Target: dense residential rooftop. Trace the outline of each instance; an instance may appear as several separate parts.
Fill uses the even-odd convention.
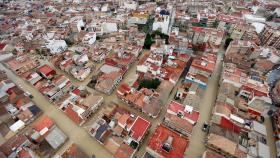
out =
[[[256,0],[202,0],[198,1],[184,0],[102,0],[93,0],[9,1],[1,0],[0,8],[0,157],[19,158],[51,157],[58,158],[114,157],[124,158],[141,157],[147,158],[158,157],[200,157],[207,158],[236,157],[240,158],[279,157],[280,145],[279,127],[280,83],[280,3],[275,0],[260,1]]]

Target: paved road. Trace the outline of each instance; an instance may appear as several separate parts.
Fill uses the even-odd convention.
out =
[[[0,69],[6,71],[8,77],[14,82],[18,85],[22,86],[24,90],[28,91],[34,96],[33,101],[43,110],[44,114],[48,116],[53,119],[56,123],[65,133],[69,138],[69,143],[75,142],[82,149],[89,155],[95,154],[98,158],[107,157],[109,158],[113,156],[107,152],[98,142],[92,139],[84,129],[78,126],[71,120],[61,111],[59,110],[52,104],[41,94],[38,91],[38,90],[22,79],[14,74],[13,72],[6,68],[1,64],[0,65]]]
[[[197,124],[196,125],[193,130],[192,135],[190,139],[190,143],[189,147],[186,151],[185,157],[188,158],[200,158],[205,150],[206,149],[204,144],[206,136],[206,133],[201,130],[202,128],[203,123],[210,120],[211,115],[213,106],[214,106],[218,90],[218,85],[222,68],[222,64],[221,60],[222,56],[222,53],[218,53],[218,60],[213,73],[212,76],[208,82],[208,85],[200,104],[200,108],[199,113],[200,111],[200,117]]]

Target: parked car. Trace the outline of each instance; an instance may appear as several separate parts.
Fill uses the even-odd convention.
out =
[[[33,94],[32,96],[31,93],[26,91],[24,94],[26,96],[30,98],[33,98]]]
[[[206,122],[205,122],[202,127],[202,131],[207,132],[209,131],[210,125]]]
[[[273,114],[273,110],[270,110],[266,113],[270,116],[274,115]]]

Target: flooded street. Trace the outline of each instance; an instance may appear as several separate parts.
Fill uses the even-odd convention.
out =
[[[18,85],[21,85],[25,91],[28,91],[34,96],[33,101],[41,108],[45,115],[46,115],[53,119],[56,123],[65,133],[69,138],[68,143],[65,144],[74,143],[75,143],[84,151],[89,155],[95,154],[98,158],[105,158],[103,157],[109,158],[113,156],[107,152],[98,142],[92,139],[84,129],[78,126],[71,120],[62,112],[59,110],[52,104],[41,94],[35,88],[25,81],[17,76],[12,72],[1,64],[0,65],[0,69],[6,71],[7,74],[10,79]]]
[[[97,119],[98,115],[99,114],[95,114],[92,119],[91,119],[82,127],[77,126],[73,121],[68,118],[65,114],[56,107],[36,89],[31,85],[23,79],[19,77],[6,67],[2,64],[0,64],[0,69],[5,71],[7,75],[12,81],[21,86],[24,90],[29,92],[33,95],[33,99],[34,103],[40,107],[44,113],[46,115],[53,119],[56,123],[65,133],[69,138],[69,139],[57,152],[58,155],[62,154],[72,143],[75,143],[84,151],[90,156],[95,154],[97,158],[108,158],[113,157],[105,148],[91,137],[87,132],[84,127],[88,126]],[[145,118],[150,121],[154,121],[153,120],[137,110],[130,108],[119,100],[116,96],[116,90],[109,96],[98,92],[90,88],[88,88],[90,92],[94,93],[98,93],[104,97],[105,102],[104,106],[111,102],[116,102],[122,107],[129,109],[133,113],[141,116]],[[91,76],[95,74],[95,71],[91,73],[91,74],[86,80],[81,82],[76,80],[72,76],[61,70],[53,66],[50,62],[41,60],[42,64],[47,64],[56,70],[58,74],[62,74],[69,78],[75,86],[86,86],[90,82]],[[136,70],[137,62],[135,62],[126,74],[123,81],[127,83],[135,74]],[[96,69],[98,69],[103,63],[96,64]]]
[[[91,137],[87,132],[86,128],[92,124],[101,114],[101,110],[98,110],[91,119],[86,122],[83,127],[79,127],[62,112],[59,110],[51,103],[31,85],[16,75],[0,63],[0,69],[5,70],[9,78],[17,84],[22,86],[25,91],[29,91],[34,96],[33,101],[43,110],[44,114],[52,118],[56,123],[65,133],[70,138],[57,152],[58,155],[62,154],[72,143],[76,143],[79,147],[89,155],[95,154],[97,158],[107,158],[114,157],[105,148]],[[216,66],[212,76],[209,80],[207,89],[204,91],[204,95],[199,106],[200,117],[196,125],[193,130],[192,135],[190,138],[190,143],[185,153],[185,158],[200,158],[205,149],[206,133],[201,130],[204,122],[208,122],[210,120],[213,106],[214,106],[218,90],[218,85],[222,68],[222,52],[219,52]],[[96,93],[104,97],[105,102],[104,106],[108,105],[111,102],[115,102],[124,108],[129,109],[129,111],[146,119],[152,123],[150,131],[143,141],[136,155],[137,158],[141,158],[145,152],[145,149],[149,139],[152,135],[156,128],[162,121],[166,112],[166,106],[173,98],[176,93],[177,89],[181,84],[182,78],[176,84],[168,98],[164,102],[164,106],[158,117],[154,119],[133,108],[129,107],[116,97],[116,90],[109,96],[98,92],[88,87],[86,88],[92,93]],[[269,118],[266,118],[265,124],[267,128],[268,136],[268,144],[271,150],[271,156],[275,158],[275,144],[272,132],[271,122]],[[47,61],[42,62],[48,64],[56,70],[58,74],[64,74],[77,86],[86,86],[90,82],[91,76],[95,74],[96,71],[92,72],[90,76],[86,80],[81,82],[76,80],[70,75],[56,68],[50,63]],[[135,77],[136,67],[138,62],[135,62],[126,73],[122,82],[123,83],[131,84]],[[103,64],[99,63],[96,67],[96,70]]]
[[[186,150],[186,154],[185,157],[188,158],[200,158],[205,150],[206,149],[204,144],[207,134],[201,130],[204,122],[208,122],[210,120],[213,106],[215,105],[215,102],[218,90],[218,85],[221,73],[222,67],[222,60],[221,62],[222,57],[222,53],[218,53],[218,59],[213,73],[212,76],[208,82],[207,89],[205,90],[203,98],[202,98],[199,106],[200,108],[199,113],[200,111],[200,117],[196,125],[193,130],[190,140],[189,148]]]
[[[113,157],[104,147],[92,138],[88,134],[85,128],[93,123],[97,118],[100,114],[96,113],[82,128],[78,126],[59,110],[42,95],[31,85],[18,77],[12,72],[1,64],[0,68],[6,70],[8,77],[12,79],[17,84],[22,86],[25,90],[30,92],[34,97],[34,102],[43,110],[45,114],[54,119],[58,126],[66,133],[70,140],[65,144],[58,150],[57,154],[61,154],[69,147],[71,143],[75,143],[80,146],[82,150],[83,150],[89,155],[95,154],[99,158],[107,157],[105,158]],[[201,131],[200,127],[204,121],[209,119],[210,115],[211,107],[207,105],[210,101],[214,101],[216,95],[212,95],[214,90],[216,89],[217,84],[215,83],[218,79],[218,74],[216,69],[215,74],[210,81],[211,84],[206,92],[205,96],[202,102],[204,107],[206,106],[209,108],[202,108],[201,117],[197,125],[193,136],[194,140],[189,149],[187,149],[186,154],[199,155],[203,152],[204,148],[203,140],[206,135]],[[149,137],[152,135],[158,124],[160,124],[166,112],[166,104],[172,100],[180,83],[181,83],[182,79],[180,79],[175,86],[172,91],[169,97],[165,101],[164,107],[159,115],[159,117],[155,119],[151,118],[135,109],[127,106],[127,105],[119,100],[116,96],[116,90],[109,96],[100,93],[94,90],[95,89],[88,88],[90,92],[99,94],[103,96],[105,101],[104,107],[111,102],[116,102],[122,107],[128,109],[133,113],[142,117],[146,119],[152,123],[152,126],[148,135],[144,140],[139,150],[136,154],[137,157],[142,157],[145,152],[145,148],[148,142]],[[70,75],[54,67],[50,62],[44,61],[43,63],[51,65],[56,70],[58,74],[63,74],[67,76],[76,86],[86,86],[90,80],[90,77],[84,81],[80,82],[75,79]],[[137,62],[135,62],[128,71],[124,77],[123,82],[130,84],[133,79],[135,75],[136,70]],[[197,139],[201,139],[201,143],[198,143]],[[98,69],[102,64],[97,64]],[[95,73],[93,72],[90,76],[91,76]],[[209,98],[206,100],[204,99]]]
[[[276,146],[275,141],[274,134],[271,121],[270,117],[266,117],[265,120],[264,124],[266,128],[267,134],[267,144],[269,147],[270,152],[270,156],[271,158],[275,158],[277,157],[276,154]]]

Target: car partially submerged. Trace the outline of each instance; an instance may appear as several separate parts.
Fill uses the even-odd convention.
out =
[[[27,91],[23,94],[26,96],[30,98],[33,98],[33,96],[30,92]]]
[[[207,122],[203,122],[205,123],[202,125],[202,131],[207,132],[209,131],[210,126]]]

